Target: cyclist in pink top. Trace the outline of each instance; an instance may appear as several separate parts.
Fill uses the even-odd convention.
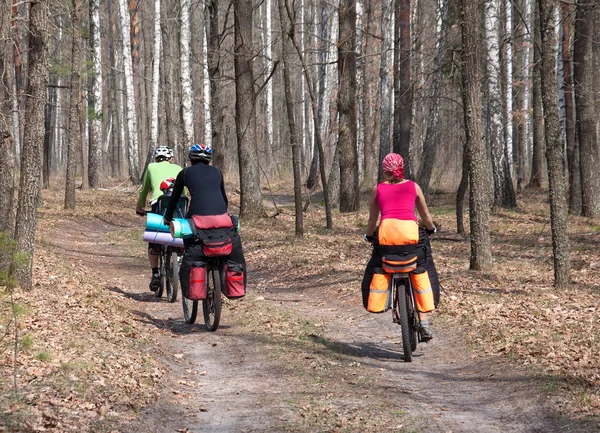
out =
[[[390,153],[384,158],[382,165],[384,176],[384,180],[373,187],[371,193],[369,207],[369,218],[365,235],[365,239],[373,244],[373,253],[365,271],[362,285],[363,305],[367,308],[369,287],[375,268],[382,266],[382,257],[386,254],[405,253],[409,251],[419,253],[419,265],[426,268],[430,277],[436,305],[439,299],[439,282],[431,254],[429,235],[437,231],[429,211],[422,191],[418,184],[410,180],[404,178],[404,163],[400,154]],[[429,341],[432,337],[427,318],[427,313],[419,313],[421,321],[421,337],[423,341]],[[415,214],[415,207],[426,229],[418,228],[418,220]],[[397,233],[399,227],[406,228],[405,233]],[[381,213],[380,226],[375,228]]]

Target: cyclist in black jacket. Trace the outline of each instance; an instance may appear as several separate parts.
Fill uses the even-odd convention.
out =
[[[224,182],[222,174],[218,168],[209,165],[212,158],[212,149],[210,145],[200,144],[194,144],[189,151],[189,158],[192,165],[183,169],[177,176],[170,201],[164,219],[166,225],[171,223],[178,200],[186,187],[191,198],[186,218],[193,218],[199,231],[212,229],[214,227],[229,227],[232,246],[231,253],[226,257],[227,262],[241,266],[244,272],[244,282],[246,275],[245,269],[246,267],[239,235],[234,228],[228,213],[228,201],[224,186]],[[182,289],[186,290],[188,286],[191,262],[206,261],[201,242],[196,236],[191,238],[184,239],[185,252],[180,271],[180,277]]]

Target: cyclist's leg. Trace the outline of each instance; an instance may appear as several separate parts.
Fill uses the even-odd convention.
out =
[[[150,290],[155,291],[160,287],[160,283],[159,257],[161,249],[161,244],[148,243],[148,257],[152,273],[150,284]],[[158,205],[156,203],[151,206],[151,213],[157,213],[158,209]]]

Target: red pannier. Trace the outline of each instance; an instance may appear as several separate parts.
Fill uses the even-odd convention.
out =
[[[244,296],[246,291],[245,286],[245,275],[243,265],[229,261],[226,263],[225,278],[225,296],[230,299],[240,298]]]
[[[187,298],[191,300],[203,300],[206,298],[207,288],[207,268],[206,263],[202,262],[193,262],[190,268],[189,286]]]

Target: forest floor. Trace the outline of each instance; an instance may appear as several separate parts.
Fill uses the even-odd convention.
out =
[[[249,271],[247,296],[241,300],[225,300],[219,329],[214,334],[204,330],[201,311],[196,325],[185,325],[180,300],[172,304],[157,298],[148,289],[149,273],[145,245],[141,240],[144,220],[133,213],[137,190],[78,191],[76,211],[63,211],[61,193],[46,190],[38,222],[33,291],[3,296],[0,313],[0,397],[0,431],[25,432],[395,432],[468,433],[472,432],[585,433],[600,431],[600,223],[572,216],[569,222],[573,286],[564,292],[553,289],[551,242],[547,195],[531,191],[519,198],[520,210],[496,212],[492,217],[494,269],[486,273],[469,271],[469,241],[456,234],[453,198],[440,193],[429,202],[441,231],[431,242],[444,290],[440,305],[432,319],[434,341],[419,345],[413,363],[403,363],[399,327],[391,322],[391,314],[372,315],[362,308],[359,283],[371,250],[362,239],[368,211],[334,216],[335,229],[325,230],[323,209],[315,202],[304,215],[305,238],[295,240],[293,202],[286,190],[275,197],[280,212],[276,217],[242,222],[241,234]],[[233,204],[239,197],[228,187]],[[14,319],[18,330],[15,356]],[[274,212],[265,192],[265,204]]]

